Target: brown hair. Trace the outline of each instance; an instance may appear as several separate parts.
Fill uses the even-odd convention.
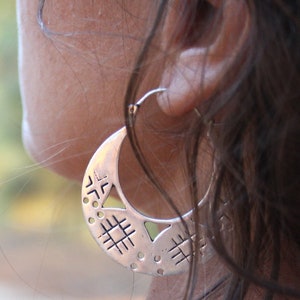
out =
[[[299,195],[300,151],[299,143],[300,129],[299,117],[300,113],[299,87],[300,83],[300,36],[299,27],[300,3],[296,1],[272,1],[248,0],[247,4],[251,15],[251,31],[245,47],[236,58],[235,66],[226,75],[217,91],[204,108],[205,112],[202,120],[213,119],[222,110],[222,125],[212,132],[216,165],[214,190],[207,222],[210,241],[217,252],[230,269],[230,275],[219,282],[210,290],[213,291],[226,280],[225,299],[243,299],[247,293],[251,283],[265,289],[265,299],[272,299],[274,294],[278,294],[300,298],[300,292],[291,287],[281,284],[282,276],[280,268],[286,263],[293,269],[293,256],[299,257],[300,236],[299,231],[300,208],[298,199]],[[125,115],[130,139],[135,153],[148,176],[165,197],[168,202],[172,202],[155,177],[141,152],[134,130],[129,125],[127,107],[135,97],[139,85],[146,71],[144,67],[152,41],[159,34],[166,15],[167,1],[161,1],[153,27],[136,62],[136,66],[128,86],[125,104]],[[199,9],[208,7],[206,1],[188,1],[182,8],[182,16],[175,25],[177,32],[188,32],[182,42],[186,45],[191,45],[208,32],[196,33],[199,22]],[[198,147],[204,131],[203,122],[199,121],[186,135],[186,155],[195,208],[197,204],[196,167]],[[232,226],[230,237],[231,247],[226,245],[220,226],[220,211],[230,219]],[[192,282],[197,269],[197,257],[192,263],[186,299],[192,296],[196,282]],[[200,299],[210,296],[209,292]],[[267,265],[267,271],[261,270]],[[293,270],[298,275],[300,270]],[[194,218],[197,220],[197,209]]]

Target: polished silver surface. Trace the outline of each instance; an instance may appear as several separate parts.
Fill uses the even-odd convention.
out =
[[[195,238],[195,225],[192,219],[192,210],[182,216],[186,226],[184,228],[181,218],[163,219],[152,218],[142,214],[131,205],[123,193],[120,185],[118,173],[118,165],[121,146],[127,133],[125,126],[111,136],[101,145],[92,158],[87,168],[82,185],[82,205],[85,218],[93,237],[103,250],[116,261],[133,271],[159,276],[175,274],[188,270],[192,255],[194,255],[194,243],[190,244]],[[199,248],[195,250],[200,252],[200,261],[204,263],[211,257],[211,249],[208,245],[205,236],[204,229],[200,226]],[[115,188],[122,202],[121,206],[117,208],[108,206],[108,198],[113,187]],[[149,95],[163,90],[159,89],[146,94],[131,110],[135,115],[139,106]],[[199,203],[199,207],[206,201],[206,195]]]

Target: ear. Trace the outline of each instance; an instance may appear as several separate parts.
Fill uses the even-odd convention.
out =
[[[234,0],[209,0],[205,1],[195,1],[202,4],[197,8],[200,13],[197,12],[196,18],[182,17],[183,10],[176,5],[170,6],[164,29],[163,38],[163,42],[169,54],[170,48],[174,54],[168,62],[162,76],[161,86],[167,88],[167,91],[158,96],[158,103],[162,110],[167,114],[173,116],[179,116],[193,109],[201,103],[209,98],[216,90],[221,80],[232,65],[236,56],[239,52],[244,44],[249,32],[249,21],[248,8],[244,1]],[[178,20],[180,20],[180,26],[181,30],[178,30]],[[192,5],[188,1],[187,6]]]

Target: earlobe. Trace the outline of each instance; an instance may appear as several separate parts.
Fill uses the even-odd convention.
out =
[[[188,47],[183,47],[178,37],[170,43],[164,42],[174,49],[177,47],[176,56],[172,58],[172,62],[167,63],[161,79],[161,86],[167,88],[167,91],[158,96],[158,102],[161,109],[167,114],[173,116],[179,116],[192,110],[213,95],[223,77],[228,71],[243,46],[248,35],[249,22],[247,6],[243,1],[231,0],[224,0],[222,6],[218,0],[215,8],[215,18],[219,18],[218,21],[212,22],[211,17],[207,20],[216,26],[220,25],[218,31],[214,31],[215,37],[208,40],[212,41],[208,43],[206,38],[203,44],[200,37],[198,42]],[[169,22],[176,22],[176,17],[173,11],[172,17],[166,19],[168,28],[172,28]],[[172,36],[171,31],[163,37],[167,39]],[[209,35],[213,30],[203,33]],[[202,22],[202,26],[210,27]],[[201,28],[197,28],[194,30],[201,30]],[[178,45],[174,45],[177,41]]]

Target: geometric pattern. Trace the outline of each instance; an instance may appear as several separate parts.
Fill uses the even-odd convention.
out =
[[[89,195],[93,193],[95,193],[96,196],[99,201],[100,197],[100,196],[97,190],[95,188],[93,189],[88,192],[87,191],[87,195]],[[90,175],[89,177],[88,175],[89,183],[84,187],[88,188],[92,186],[93,185],[93,181]],[[103,194],[105,193],[104,188],[104,187],[108,185],[108,182],[106,182],[100,185],[100,186],[102,194]],[[104,177],[100,179],[98,179],[98,181],[102,181],[103,179],[107,179],[107,176]]]
[[[133,247],[135,246],[133,242],[132,237],[136,231],[135,229],[130,230],[131,224],[126,224],[126,217],[119,221],[113,214],[113,220],[106,219],[107,226],[102,223],[101,222],[101,226],[104,232],[97,238],[104,238],[103,244],[106,244],[107,250],[116,248],[122,256],[124,252],[129,250],[129,247]]]
[[[191,257],[190,248],[189,238],[183,238],[179,233],[178,236],[178,240],[175,240],[173,237],[172,240],[174,244],[174,246],[167,252],[173,252],[172,259],[176,259],[175,265],[177,265],[186,260],[189,262],[190,260],[189,258]],[[195,235],[192,236],[192,237],[193,238]]]
[[[173,254],[171,258],[172,259],[176,260],[175,265],[177,265],[185,261],[190,262],[190,259],[192,254],[194,255],[195,254],[190,252],[190,239],[186,238],[184,238],[179,234],[177,235],[178,239],[176,240],[172,237],[172,241],[174,245],[168,252]],[[204,238],[202,237],[201,237],[199,243],[200,241],[200,254],[203,255],[204,253],[203,254],[204,249],[207,245]],[[196,235],[194,233],[191,237],[192,240],[194,240]]]

